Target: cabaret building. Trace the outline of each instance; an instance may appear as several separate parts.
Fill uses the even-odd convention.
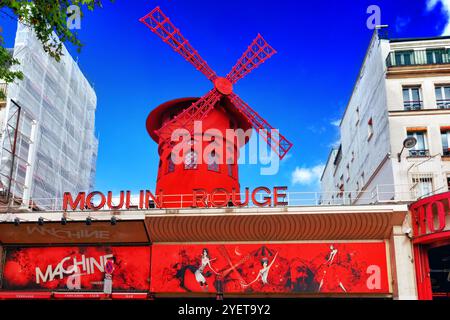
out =
[[[294,298],[319,297],[361,297],[391,299],[417,299],[415,265],[412,258],[413,244],[405,233],[403,223],[408,213],[407,205],[386,204],[359,206],[295,206],[287,205],[274,207],[149,209],[121,210],[14,213],[2,215],[0,224],[1,260],[1,282],[0,299],[153,299],[172,297],[226,298],[231,297],[290,297]],[[112,277],[112,291],[104,290],[107,276]],[[112,262],[113,268],[107,269],[108,260]]]

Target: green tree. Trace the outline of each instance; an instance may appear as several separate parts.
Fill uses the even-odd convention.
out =
[[[62,54],[63,43],[72,43],[80,52],[83,45],[79,39],[76,30],[71,30],[67,22],[72,14],[77,14],[77,12],[68,8],[73,5],[80,7],[80,20],[82,17],[83,8],[93,11],[96,8],[102,8],[102,0],[4,0],[0,0],[0,10],[2,14],[10,16],[19,20],[26,25],[32,27],[43,46],[45,52],[59,62]],[[0,34],[0,79],[7,83],[11,83],[18,79],[22,79],[24,75],[20,72],[10,71],[10,67],[19,63],[17,60],[13,59],[9,52],[4,47],[3,39]],[[0,98],[3,94],[0,90]]]

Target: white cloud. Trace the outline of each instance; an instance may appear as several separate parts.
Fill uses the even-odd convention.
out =
[[[450,35],[450,0],[427,0],[427,11],[431,11],[435,9],[438,5],[439,4],[441,4],[441,9],[444,15],[446,16],[447,20],[445,28],[443,32],[442,31],[442,35]]]
[[[315,184],[319,183],[320,178],[323,172],[325,166],[322,164],[309,168],[302,168],[296,167],[296,168],[292,173],[291,179],[293,185],[299,184],[302,185],[308,185]]]
[[[341,122],[341,119],[336,120],[331,121],[331,123],[330,123],[332,126],[339,127]]]

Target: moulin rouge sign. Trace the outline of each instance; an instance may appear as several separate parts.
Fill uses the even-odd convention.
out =
[[[138,195],[138,203],[134,203],[131,191],[121,191],[118,195],[114,195],[111,191],[104,193],[97,191],[89,193],[81,192],[74,197],[71,193],[65,192],[63,199],[63,210],[106,210],[111,209],[115,210],[126,209],[148,209],[153,207],[160,208],[168,207],[167,203],[170,203],[170,207],[208,207],[217,208],[226,207],[231,204],[235,207],[243,207],[247,206],[251,203],[258,207],[284,206],[288,205],[287,199],[287,187],[283,186],[271,189],[267,187],[256,187],[251,193],[249,188],[245,188],[245,192],[241,195],[233,189],[231,193],[223,188],[218,188],[209,193],[203,189],[197,189],[193,190],[192,195],[165,195],[161,190],[157,195],[147,190],[141,190]]]

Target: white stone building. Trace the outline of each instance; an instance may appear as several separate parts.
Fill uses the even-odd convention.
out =
[[[6,90],[7,98],[0,106],[0,179],[3,190],[9,189],[17,204],[23,203],[27,207],[31,198],[39,208],[51,208],[55,198],[62,198],[63,192],[76,192],[92,190],[94,182],[98,144],[94,129],[97,98],[93,89],[65,47],[60,63],[44,52],[41,44],[30,29],[19,23],[12,55],[21,63],[13,68],[23,71],[24,79],[8,85]],[[21,107],[15,155],[13,158],[12,148],[14,131],[17,126],[17,104]]]
[[[331,152],[321,179],[321,187],[323,194],[321,200],[322,204],[339,203],[354,204],[390,201],[410,201],[430,194],[448,191],[450,180],[450,37],[443,37],[419,39],[385,39],[375,32],[368,49],[352,94],[340,124],[340,146]],[[407,137],[415,137],[418,143],[411,149],[404,149],[399,159],[398,154],[402,151],[403,143]]]

